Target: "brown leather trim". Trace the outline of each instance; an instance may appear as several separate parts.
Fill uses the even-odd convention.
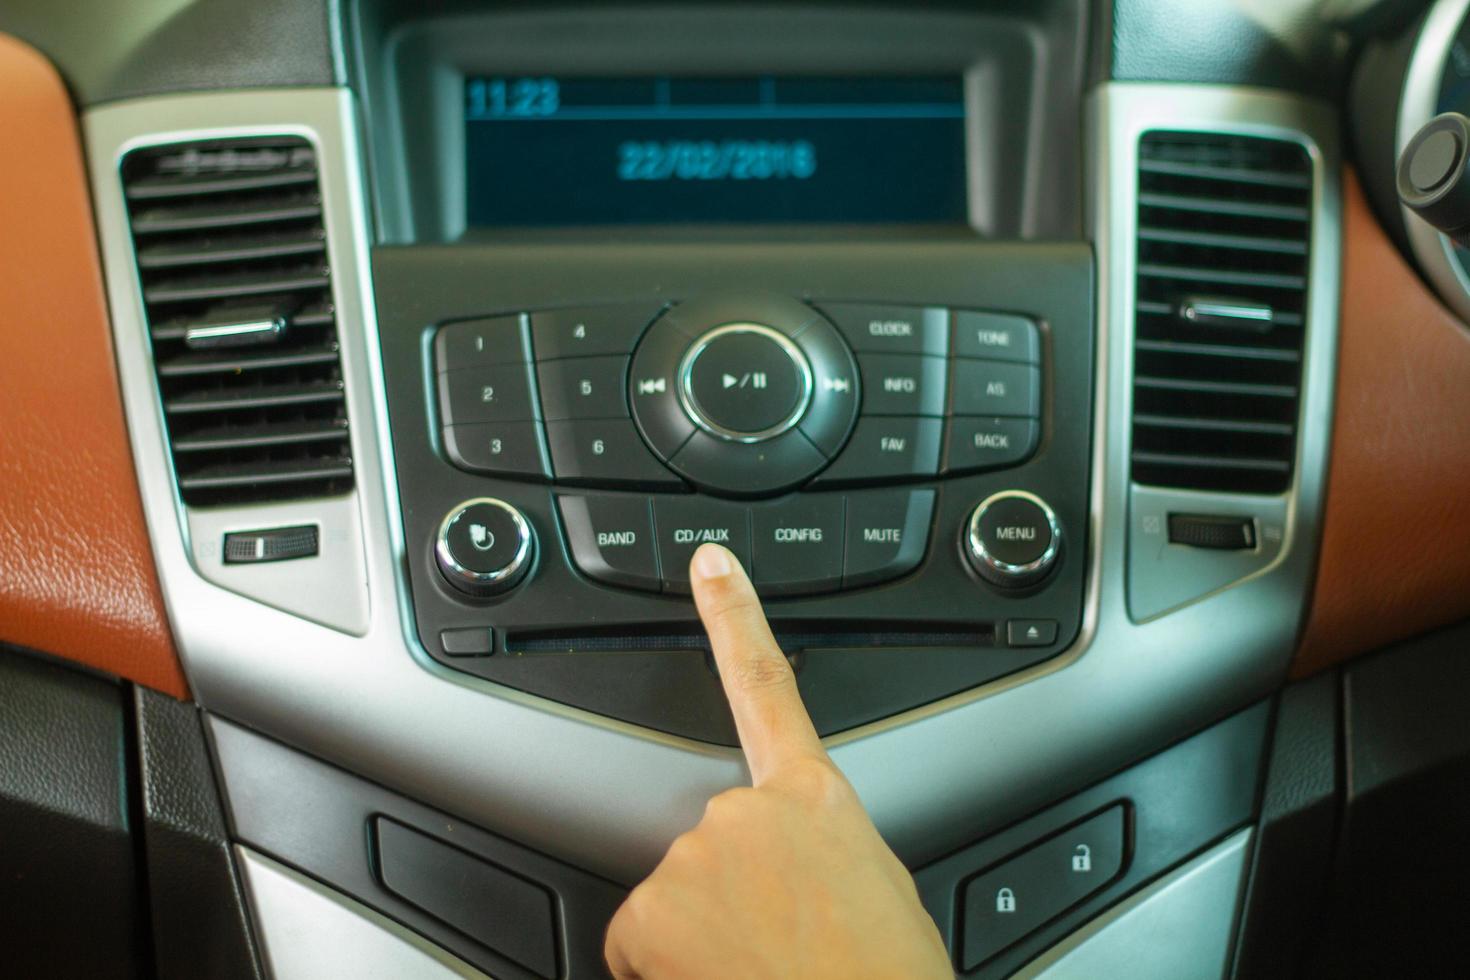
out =
[[[56,654],[182,698],[188,691],[171,639],[146,529],[122,411],[87,186],[73,107],[57,72],[41,54],[10,36],[0,34],[0,129],[9,150],[0,154],[0,640]]]
[[[1321,554],[1312,607],[1293,669],[1295,677],[1309,674],[1364,651],[1470,616],[1470,330],[1437,301],[1377,224],[1354,174],[1344,180],[1343,284],[1335,419]]]

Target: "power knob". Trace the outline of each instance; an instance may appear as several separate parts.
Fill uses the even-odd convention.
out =
[[[1023,491],[1011,490],[998,493],[981,502],[975,509],[965,529],[962,545],[966,557],[978,575],[995,586],[1005,589],[1020,589],[1042,582],[1055,566],[1061,553],[1062,537],[1060,525],[1054,512],[1040,497]]]
[[[534,556],[535,538],[529,523],[518,509],[503,501],[492,498],[477,498],[463,502],[452,509],[441,522],[435,542],[434,553],[437,566],[449,585],[466,595],[484,598],[504,593],[520,582],[528,572]]]

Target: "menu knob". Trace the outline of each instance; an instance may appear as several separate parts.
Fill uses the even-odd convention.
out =
[[[995,586],[1005,589],[1020,589],[1042,582],[1055,566],[1061,553],[1062,533],[1056,515],[1045,501],[1033,494],[1017,490],[1009,490],[992,495],[977,506],[965,528],[963,546],[966,557],[978,575]]]

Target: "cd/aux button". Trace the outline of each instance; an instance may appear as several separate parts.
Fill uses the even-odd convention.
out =
[[[694,552],[701,544],[714,543],[728,548],[747,570],[751,565],[751,557],[748,509],[741,505],[723,503],[695,497],[661,497],[654,500],[655,527],[659,560],[666,591],[686,593],[690,591],[689,564]]]

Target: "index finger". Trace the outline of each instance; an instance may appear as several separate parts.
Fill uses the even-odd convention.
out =
[[[826,756],[799,693],[793,671],[775,641],[753,587],[733,554],[721,546],[706,543],[693,554],[690,570],[692,589],[698,611],[711,641],[714,657],[755,786],[759,785],[792,761]]]

